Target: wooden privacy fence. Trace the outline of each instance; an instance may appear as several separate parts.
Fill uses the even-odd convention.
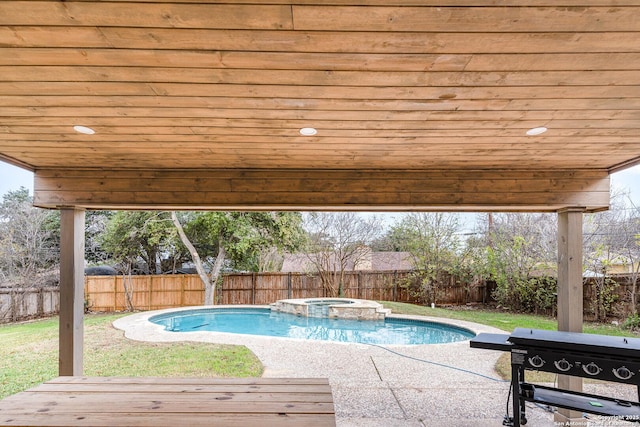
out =
[[[58,287],[40,287],[38,288],[0,288],[0,323],[12,322],[49,315],[57,314],[59,310],[59,291]]]
[[[89,310],[99,312],[110,312],[123,311],[132,308],[136,310],[150,310],[197,305],[202,305],[204,296],[203,284],[198,275],[143,275],[139,276],[85,276],[85,304]],[[128,297],[130,306],[127,302]]]
[[[300,273],[262,273],[260,274],[236,274],[224,276],[219,300],[220,304],[269,304],[280,299],[301,298],[314,298],[327,296],[324,290],[319,276]],[[393,300],[394,286],[394,278],[406,275],[406,272],[400,273],[358,272],[345,275],[344,296],[348,298]]]
[[[217,293],[217,304],[268,304],[279,299],[294,298],[312,298],[325,296],[319,277],[313,275],[297,273],[258,273],[254,274],[231,274],[223,276],[222,284]],[[198,275],[131,276],[131,300],[136,310],[151,310],[184,306],[202,305],[204,294],[202,283]],[[39,288],[0,288],[0,323],[10,322],[55,314],[59,311],[59,287],[43,287]],[[346,275],[345,296],[351,298],[427,303],[418,299],[416,294],[399,285],[410,273],[406,271],[391,272],[353,272]],[[127,307],[122,276],[86,276],[85,281],[85,304],[89,310],[102,312],[125,311]],[[488,303],[494,301],[491,297],[491,287],[463,285],[451,280],[448,286],[443,286],[439,292],[438,304]],[[613,314],[624,319],[631,311],[628,297],[631,290],[630,277],[618,276],[614,280],[620,285],[614,289],[617,298]],[[589,318],[591,304],[595,297],[595,287],[591,280],[584,285],[584,298],[585,316]]]
[[[233,305],[246,304],[267,305],[280,299],[299,298],[314,298],[327,296],[322,286],[320,276],[301,273],[249,273],[245,274],[225,274],[217,291],[217,304]],[[198,275],[150,275],[148,276],[132,276],[129,287],[132,305],[137,310],[152,310],[183,306],[202,305],[204,296],[203,285]],[[345,273],[344,297],[350,298],[407,302],[418,302],[414,293],[398,284],[411,273],[407,271],[365,271]],[[125,292],[125,282],[128,278],[120,276],[87,276],[85,282],[85,295],[89,309],[93,311],[120,311],[128,309]],[[438,302],[442,304],[462,304],[470,302],[486,302],[487,297],[484,286],[470,288],[466,286],[453,284],[442,288]]]

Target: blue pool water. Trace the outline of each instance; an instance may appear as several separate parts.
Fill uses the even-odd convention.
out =
[[[402,345],[447,343],[471,339],[475,334],[469,330],[451,325],[432,322],[391,318],[381,321],[336,319],[309,317],[302,317],[280,312],[273,312],[269,309],[241,308],[208,308],[167,313],[151,317],[149,321],[164,326],[167,331],[180,332],[210,331],[279,337],[373,344],[389,344]]]

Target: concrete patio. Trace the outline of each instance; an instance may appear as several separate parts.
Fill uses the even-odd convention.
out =
[[[500,426],[504,417],[510,384],[499,380],[493,368],[500,352],[469,348],[468,341],[446,344],[383,347],[360,344],[349,344],[206,332],[173,333],[145,321],[152,313],[146,312],[125,317],[114,322],[114,326],[125,331],[126,338],[144,341],[167,342],[184,340],[245,345],[255,353],[265,366],[264,377],[328,377],[333,391],[337,425],[343,427],[413,427],[436,426],[448,427],[471,426]],[[528,425],[545,427],[553,426],[552,415],[540,408],[528,404],[527,411]],[[449,321],[477,332],[502,332],[494,328],[462,321]],[[439,321],[444,319],[404,316]],[[630,394],[634,390],[623,390]],[[625,387],[616,386],[619,391]]]

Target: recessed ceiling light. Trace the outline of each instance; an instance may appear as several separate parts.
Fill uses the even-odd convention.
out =
[[[84,134],[91,135],[95,134],[95,131],[91,128],[85,126],[77,125],[76,125],[72,127],[76,132]]]
[[[312,136],[317,134],[317,129],[310,127],[304,127],[299,130],[299,133],[304,136]]]
[[[532,136],[539,135],[545,133],[548,129],[545,127],[535,127],[537,128],[533,128],[526,131],[526,135]]]

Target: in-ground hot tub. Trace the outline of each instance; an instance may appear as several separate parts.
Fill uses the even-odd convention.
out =
[[[280,300],[270,305],[272,311],[277,311],[307,317],[320,317],[365,320],[383,320],[390,310],[386,309],[380,304],[374,301],[344,298],[314,298],[312,299],[292,299]]]

